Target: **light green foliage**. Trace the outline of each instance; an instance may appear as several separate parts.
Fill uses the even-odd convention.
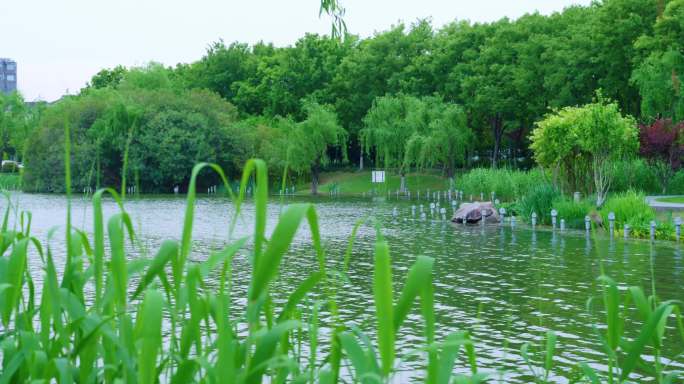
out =
[[[335,172],[323,173],[320,180],[319,191],[324,192],[328,192],[333,189],[340,194],[345,195],[360,195],[364,193],[368,194],[374,191],[379,194],[384,194],[388,192],[394,193],[401,188],[401,177],[397,175],[386,174],[386,182],[383,184],[373,184],[371,181],[371,172],[365,171],[363,172]],[[434,191],[443,191],[448,189],[451,181],[440,174],[424,173],[407,173],[405,177],[405,187],[407,192],[411,192],[414,197],[419,190],[424,194],[428,189]],[[303,193],[311,193],[308,189],[310,185],[303,184],[297,189]]]
[[[655,213],[651,207],[646,203],[644,194],[633,191],[623,192],[608,199],[600,212],[603,219],[604,223],[608,223],[608,212],[615,212],[615,222],[617,228],[622,228],[625,224],[629,224],[633,228],[640,229],[647,229],[651,220],[655,219]]]
[[[406,144],[404,166],[416,165],[420,168],[433,167],[440,165],[445,168],[448,177],[454,176],[455,166],[464,164],[466,153],[473,140],[473,133],[467,125],[465,112],[462,107],[443,103],[434,99],[428,102],[429,108],[435,109],[435,112],[429,113],[429,120],[427,130],[414,132]]]
[[[585,216],[589,215],[596,209],[593,203],[587,200],[581,200],[577,203],[572,199],[565,197],[559,197],[554,200],[552,204],[553,208],[558,212],[558,219],[564,219],[567,227],[570,228],[581,229],[585,229]]]
[[[455,188],[464,191],[464,197],[467,198],[471,195],[475,198],[479,199],[480,193],[484,193],[484,199],[489,201],[491,192],[495,192],[495,197],[503,201],[510,201],[524,198],[531,191],[538,186],[546,183],[544,176],[541,171],[537,170],[525,171],[519,171],[504,169],[497,169],[477,168],[457,177],[455,181]]]
[[[15,92],[8,94],[0,93],[0,152],[4,161],[9,157],[22,162],[26,148],[26,141],[35,131],[42,113],[46,107],[44,102],[39,102],[32,106],[28,105],[19,93]]]
[[[552,171],[555,177],[559,173],[565,177],[565,185],[576,186],[577,172],[587,168],[591,170],[593,185],[581,185],[584,192],[594,192],[597,197],[597,205],[602,206],[612,180],[613,172],[611,168],[615,160],[634,155],[638,148],[638,131],[634,118],[622,116],[616,103],[606,101],[599,95],[599,100],[581,107],[567,107],[547,116],[544,120],[537,123],[537,128],[533,131],[531,148],[534,152],[535,160],[542,166]]]
[[[378,97],[364,119],[364,128],[359,132],[366,154],[376,156],[375,167],[397,168],[403,176],[412,165],[421,168],[442,166],[450,177],[454,175],[455,167],[464,163],[466,152],[473,138],[472,132],[467,125],[465,113],[461,106],[446,103],[437,97],[424,97],[420,98],[400,95]]]
[[[304,121],[296,124],[288,134],[286,153],[288,166],[294,171],[301,173],[310,173],[312,178],[312,194],[317,194],[317,190],[321,168],[329,162],[328,151],[333,148],[342,152],[342,158],[346,160],[346,152],[347,132],[339,125],[336,114],[327,107],[314,103],[309,103],[305,106],[307,117]]]
[[[401,168],[404,163],[408,140],[417,129],[425,129],[425,125],[429,123],[426,119],[421,119],[421,114],[425,111],[417,98],[405,96],[385,96],[375,99],[373,106],[364,118],[364,127],[360,132],[360,138],[367,155],[374,151],[376,157],[375,166],[387,168]]]

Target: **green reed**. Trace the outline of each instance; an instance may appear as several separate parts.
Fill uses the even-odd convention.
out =
[[[316,209],[310,204],[292,204],[282,211],[269,239],[266,235],[268,188],[266,164],[260,160],[251,160],[246,164],[239,193],[232,197],[236,210],[225,229],[228,245],[199,261],[192,257],[192,236],[197,179],[205,168],[217,173],[231,195],[228,179],[218,165],[204,163],[196,165],[192,171],[180,240],[164,240],[152,258],[131,256],[125,242],[135,243],[136,236],[122,197],[113,189],[99,189],[93,196],[93,234],[73,228],[67,211],[66,254],[63,273],[58,274],[49,234],[45,245],[31,234],[31,215],[21,214],[19,229],[10,229],[9,218],[13,208],[9,199],[0,230],[0,348],[3,354],[0,382],[117,383],[193,382],[214,383],[331,383],[340,382],[373,383],[393,381],[403,359],[414,354],[424,359],[423,380],[428,383],[468,383],[488,380],[477,364],[476,342],[466,330],[452,332],[442,340],[437,340],[432,258],[420,255],[403,278],[392,273],[391,251],[377,223],[371,293],[376,314],[371,330],[345,323],[338,313],[356,232],[366,221],[359,221],[354,228],[341,263],[330,263],[322,243]],[[659,382],[673,382],[682,376],[661,362],[663,342],[673,327],[684,342],[680,303],[672,301],[661,302],[634,286],[622,294],[613,280],[602,276],[603,297],[588,300],[588,310],[595,315],[596,344],[603,348],[608,372],[594,371],[586,361],[576,363],[583,382],[629,382],[632,373],[655,378]],[[275,304],[271,290],[299,227],[306,221],[316,259],[316,270],[303,277],[281,305]],[[525,344],[520,351],[527,365],[517,369],[538,382],[554,381],[554,359],[560,340],[550,331],[541,346]],[[250,254],[251,272],[245,308],[234,306],[232,260],[239,252]],[[256,180],[254,229],[249,237],[233,239],[233,232],[245,198],[246,186],[252,176]],[[396,347],[400,332],[411,312],[421,313],[424,343],[418,351],[405,351]],[[38,296],[29,263],[29,247],[34,249],[42,268],[42,287]],[[105,222],[102,199],[109,193],[120,209]],[[206,284],[208,275],[219,275],[219,285],[212,290]],[[69,143],[67,130],[65,165],[69,177]],[[394,279],[404,282],[398,296],[394,291]],[[639,327],[635,338],[626,331],[628,325]],[[640,323],[630,323],[631,310],[638,313]],[[645,363],[644,353],[656,356],[656,363]],[[320,345],[328,345],[324,356]]]

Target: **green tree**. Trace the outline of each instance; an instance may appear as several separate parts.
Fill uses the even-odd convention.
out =
[[[340,151],[344,160],[346,160],[347,131],[339,124],[336,114],[328,107],[312,102],[307,102],[304,106],[307,118],[294,126],[288,134],[288,144],[286,152],[288,166],[294,171],[300,173],[311,173],[311,193],[314,195],[318,194],[319,177],[323,166],[330,162],[329,151],[336,149]]]
[[[533,132],[531,145],[536,161],[543,167],[555,169],[557,175],[557,170],[564,170],[566,176],[576,169],[581,169],[588,165],[592,173],[593,184],[593,191],[596,195],[596,203],[599,207],[604,203],[612,181],[612,165],[618,159],[636,154],[639,145],[637,123],[631,116],[624,116],[620,113],[617,103],[605,101],[599,94],[598,101],[579,107],[567,107],[549,115],[539,123]],[[590,186],[586,190],[592,190]]]
[[[359,41],[354,48],[341,62],[330,87],[331,98],[342,124],[352,136],[352,151],[355,157],[363,155],[361,138],[359,132],[364,126],[364,118],[371,108],[376,98],[399,93],[407,86],[410,79],[407,68],[413,65],[416,58],[426,53],[433,36],[432,28],[427,21],[419,21],[408,30],[404,24],[400,24],[371,38]]]
[[[635,43],[636,47],[645,57],[633,74],[632,79],[639,89],[642,98],[641,107],[642,114],[650,118],[669,117],[676,121],[684,120],[684,93],[682,89],[682,75],[684,71],[684,0],[673,0],[668,2],[664,10],[655,23],[652,35],[644,35]]]
[[[121,81],[124,77],[127,71],[125,67],[120,65],[110,69],[103,69],[101,70],[91,78],[90,82],[87,83],[85,90],[90,89],[100,89],[108,87],[114,88],[118,86]]]
[[[407,140],[404,161],[404,167],[415,165],[419,167],[433,167],[439,165],[443,166],[448,177],[454,177],[456,165],[464,163],[467,148],[471,145],[473,134],[467,125],[465,112],[461,106],[436,101],[432,107],[437,109],[435,118],[430,121],[426,132],[422,133],[416,132]]]
[[[372,107],[363,119],[364,127],[359,133],[361,142],[365,152],[369,156],[374,154],[375,160],[375,167],[392,168],[397,168],[401,177],[400,190],[405,190],[405,170],[406,144],[416,130],[422,106],[417,99],[409,96],[400,95],[378,97],[374,102]],[[408,116],[413,113],[412,119]]]

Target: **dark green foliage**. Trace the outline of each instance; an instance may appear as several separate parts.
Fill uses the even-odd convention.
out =
[[[658,194],[662,192],[661,182],[657,176],[657,172],[653,165],[642,159],[633,159],[615,162],[613,173],[614,171],[613,182],[611,188],[612,192],[625,192],[629,190],[637,190],[646,193]]]
[[[154,67],[147,71],[139,70],[128,72],[119,89],[92,89],[80,96],[65,99],[47,110],[35,135],[29,138],[23,187],[30,191],[64,192],[62,155],[59,144],[64,142],[63,123],[69,120],[72,128],[72,163],[74,188],[78,191],[86,187],[120,185],[126,144],[130,140],[127,181],[129,185],[137,185],[139,190],[150,192],[171,192],[176,185],[184,188],[189,179],[189,165],[204,160],[218,162],[231,174],[237,175],[239,171],[231,155],[243,149],[242,130],[232,126],[238,116],[234,107],[211,92],[198,90],[178,91],[171,89],[162,69]],[[206,182],[217,183],[209,177]]]
[[[679,170],[681,171],[676,172],[673,176],[668,183],[666,191],[667,194],[674,194],[679,195],[684,194],[684,170]]]

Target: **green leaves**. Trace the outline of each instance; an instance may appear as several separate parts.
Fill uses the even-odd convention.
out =
[[[138,374],[138,383],[151,384],[156,383],[158,378],[157,367],[157,357],[162,345],[162,311],[163,299],[161,293],[155,290],[151,290],[146,293],[138,314],[135,332],[136,346],[138,352],[137,356]]]
[[[388,246],[386,242],[379,240],[375,246],[375,255],[373,285],[373,291],[375,304],[379,351],[382,363],[382,370],[383,376],[387,376],[393,368],[395,349],[395,333],[392,280],[391,265]]]

